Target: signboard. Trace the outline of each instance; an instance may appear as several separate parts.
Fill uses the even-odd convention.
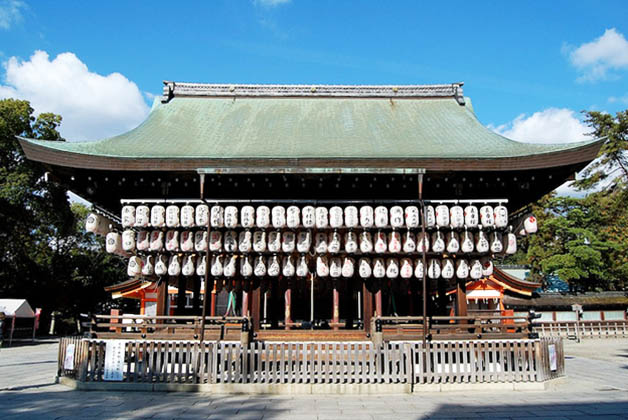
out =
[[[556,371],[557,369],[557,357],[556,348],[554,344],[549,344],[548,347],[549,356],[550,368],[551,371]]]
[[[71,343],[67,345],[64,358],[64,362],[63,366],[64,370],[74,370],[74,359],[75,347],[75,343]]]
[[[123,374],[125,355],[125,350],[126,340],[108,340],[106,343],[105,355],[104,372],[103,379],[106,381],[123,381]]]

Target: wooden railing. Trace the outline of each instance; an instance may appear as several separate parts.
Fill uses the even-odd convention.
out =
[[[118,338],[137,339],[141,338],[182,340],[189,339],[198,339],[203,328],[205,329],[204,337],[209,340],[241,340],[246,344],[250,339],[250,332],[251,320],[246,317],[205,317],[205,323],[203,327],[203,319],[199,316],[154,316],[132,315],[92,315],[90,327],[90,337],[95,338]]]
[[[594,338],[628,338],[628,320],[619,320],[589,321],[581,320],[579,321],[549,321],[535,322],[533,326],[540,336],[547,337],[560,337],[573,339]]]
[[[428,337],[439,340],[458,339],[495,339],[530,338],[534,324],[531,322],[535,315],[529,314],[518,316],[504,316],[486,315],[464,316],[432,316],[425,319]],[[376,343],[380,343],[386,340],[407,338],[412,335],[416,339],[422,335],[424,318],[420,316],[409,316],[407,317],[373,317],[371,321],[371,335]]]
[[[176,383],[199,384],[234,383],[289,384],[430,384],[489,382],[537,382],[564,375],[564,357],[561,338],[544,338],[535,340],[490,340],[440,341],[428,343],[424,351],[421,342],[390,342],[379,346],[367,341],[359,342],[254,342],[244,346],[236,342],[163,341],[157,340],[125,341],[124,346],[124,362],[122,366],[122,381],[136,383]],[[64,338],[60,343],[58,376],[68,376],[83,382],[103,382],[107,340]],[[63,365],[69,348],[72,352],[72,366]],[[551,356],[555,357],[556,364],[552,367]]]

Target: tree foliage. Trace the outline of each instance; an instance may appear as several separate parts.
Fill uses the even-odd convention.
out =
[[[3,222],[0,226],[0,297],[27,299],[32,306],[42,308],[44,317],[48,317],[51,311],[58,311],[68,317],[75,317],[78,313],[97,310],[108,302],[103,286],[120,280],[122,261],[103,252],[104,246],[102,240],[94,235],[85,233],[83,225],[88,208],[76,203],[69,205],[66,188],[46,179],[44,166],[25,159],[15,135],[55,141],[64,141],[57,129],[61,123],[61,116],[45,112],[35,118],[29,103],[22,100],[6,99],[0,101],[0,144],[2,165],[0,169],[0,212]]]
[[[589,192],[584,198],[568,197],[558,197],[553,194],[546,196],[532,207],[538,220],[539,232],[522,241],[522,251],[509,261],[530,264],[532,278],[543,281],[548,275],[556,275],[574,288],[589,290],[628,290],[628,110],[617,113],[615,117],[601,112],[586,112],[586,122],[592,129],[591,135],[606,139],[597,159],[580,173],[580,179],[574,183],[576,187]]]

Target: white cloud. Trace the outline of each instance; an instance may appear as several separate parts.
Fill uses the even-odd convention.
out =
[[[292,1],[290,0],[253,0],[254,4],[259,5],[266,7],[273,7],[289,3]]]
[[[563,143],[579,141],[588,139],[587,134],[590,130],[582,121],[578,119],[575,112],[569,109],[550,108],[539,112],[536,112],[529,116],[525,114],[520,115],[510,122],[496,127],[488,125],[489,127],[499,134],[511,139],[524,142],[537,143]]]
[[[628,69],[628,42],[622,33],[618,32],[614,27],[606,30],[603,35],[590,42],[585,43],[574,49],[568,46],[567,49],[571,49],[569,56],[571,63],[584,73],[578,79],[578,81],[596,81],[616,77],[609,72],[609,70],[619,70]]]
[[[628,105],[628,93],[623,96],[619,97],[612,96],[608,98],[608,102],[611,103],[619,103]]]
[[[138,86],[120,73],[113,73],[105,76],[89,71],[88,67],[74,54],[69,52],[63,53],[51,60],[45,51],[36,51],[27,62],[12,56],[4,65],[6,73],[5,78],[5,85],[0,85],[0,98],[12,97],[29,100],[37,113],[52,112],[62,115],[61,133],[67,140],[91,140],[107,137],[127,131],[136,126],[145,119],[149,109]]]
[[[9,30],[13,24],[22,21],[22,10],[26,8],[26,4],[19,0],[4,0],[0,2],[0,29]]]

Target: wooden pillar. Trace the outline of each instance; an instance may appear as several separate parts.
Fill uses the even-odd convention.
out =
[[[251,316],[250,315],[250,293],[249,284],[248,280],[243,280],[244,284],[242,290],[242,304],[241,313],[243,317]]]
[[[261,309],[260,311],[261,303],[261,286],[258,282],[257,284],[253,284],[253,287],[251,299],[251,310],[252,324],[253,332],[255,333],[260,330],[261,318]]]
[[[414,316],[416,315],[415,310],[414,303],[416,295],[416,289],[413,282],[408,282],[407,285],[408,310],[408,312],[409,316]]]
[[[378,280],[377,289],[376,293],[375,294],[375,312],[376,316],[382,316],[382,284],[381,280]]]
[[[284,319],[285,329],[288,330],[292,328],[289,324],[292,324],[291,311],[292,307],[291,303],[292,287],[290,283],[288,283],[286,288],[284,292]]]
[[[364,282],[362,287],[363,301],[363,320],[364,330],[366,334],[370,333],[371,327],[371,321],[373,314],[373,296],[371,292],[368,288],[366,282]]]
[[[333,293],[332,291],[333,299],[332,320],[332,324],[336,324],[332,328],[334,331],[339,329],[338,325],[337,325],[340,321],[340,313],[339,315],[340,307],[339,309],[340,302],[337,280],[334,280],[333,283]]]
[[[179,276],[177,284],[178,291],[177,296],[177,308],[176,315],[186,315],[186,278],[183,276]]]
[[[217,288],[215,280],[211,291],[210,314],[213,317],[216,316],[216,300]]]
[[[167,282],[165,278],[160,278],[158,282],[157,289],[157,295],[156,316],[162,316],[166,315],[167,307],[168,291]]]
[[[458,279],[457,283],[456,296],[456,316],[467,316],[468,312],[467,311],[466,288],[466,281]]]

